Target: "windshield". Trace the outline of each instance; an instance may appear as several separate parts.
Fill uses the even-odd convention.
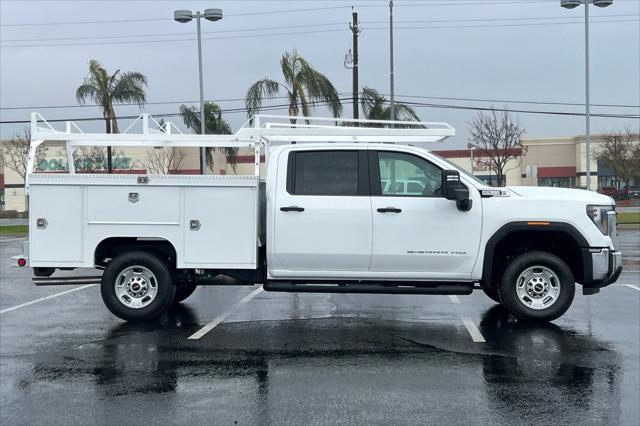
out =
[[[473,175],[454,163],[446,159],[431,152],[432,155],[436,156],[443,161],[448,164],[454,169],[458,171],[465,176],[470,179],[484,187],[488,186],[485,182]]]

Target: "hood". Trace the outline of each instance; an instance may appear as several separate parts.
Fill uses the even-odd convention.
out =
[[[539,199],[552,200],[581,201],[586,204],[615,205],[613,198],[607,196],[596,192],[579,189],[560,188],[550,187],[516,186],[506,187],[514,193],[521,196]]]

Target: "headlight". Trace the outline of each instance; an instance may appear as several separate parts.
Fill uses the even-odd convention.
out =
[[[608,217],[609,219],[608,212],[615,210],[613,206],[607,205],[608,206],[598,205],[587,205],[586,212],[589,217],[594,223],[604,236],[609,234]]]

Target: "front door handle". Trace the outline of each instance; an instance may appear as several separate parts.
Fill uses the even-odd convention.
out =
[[[290,211],[299,212],[303,212],[304,210],[304,208],[303,207],[293,206],[290,206],[286,207],[281,207],[280,210],[284,212],[292,212]]]
[[[402,210],[398,208],[392,207],[388,207],[384,208],[378,208],[377,211],[381,213],[401,213]]]

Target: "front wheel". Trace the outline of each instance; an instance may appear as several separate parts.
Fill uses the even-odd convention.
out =
[[[491,288],[483,287],[482,289],[486,296],[493,300],[494,301],[499,304],[501,304],[501,302],[498,289],[496,288]]]
[[[170,305],[174,297],[175,289],[172,276],[166,262],[154,255],[144,252],[130,252],[121,255],[109,262],[103,274],[101,282],[101,292],[104,303],[113,314],[124,320],[145,320],[157,317]]]
[[[557,256],[546,252],[529,252],[514,259],[507,267],[503,275],[499,289],[501,302],[509,311],[521,320],[536,321],[551,321],[558,318],[566,312],[572,303],[575,292],[575,282],[572,272],[565,262]]]

